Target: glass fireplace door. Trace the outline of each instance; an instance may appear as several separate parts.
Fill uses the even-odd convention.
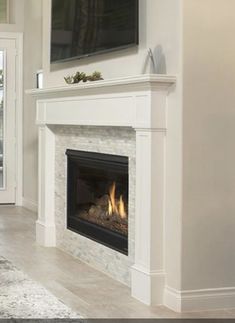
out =
[[[70,150],[66,150],[68,160],[67,165],[67,228],[116,250],[124,254],[128,254],[128,164],[128,157],[89,152]]]

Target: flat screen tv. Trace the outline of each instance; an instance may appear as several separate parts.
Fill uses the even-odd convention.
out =
[[[138,0],[52,0],[51,40],[51,63],[55,62],[80,58],[137,45],[138,43]]]

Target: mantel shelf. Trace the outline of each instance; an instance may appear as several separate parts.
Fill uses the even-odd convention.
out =
[[[39,100],[42,99],[63,97],[76,96],[84,95],[84,93],[94,94],[101,93],[108,93],[113,92],[116,90],[120,92],[140,91],[141,90],[168,88],[176,82],[176,76],[165,75],[155,74],[145,74],[129,77],[117,78],[98,81],[86,83],[82,83],[41,89],[30,89],[25,91],[27,94],[32,96]]]

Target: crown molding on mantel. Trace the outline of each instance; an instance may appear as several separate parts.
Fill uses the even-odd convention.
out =
[[[132,91],[144,90],[165,89],[176,83],[176,76],[167,75],[159,74],[143,74],[129,77],[117,78],[110,79],[92,82],[83,83],[67,85],[58,87],[54,87],[41,89],[30,89],[25,91],[25,93],[37,98],[38,99],[56,98],[66,96],[77,96],[82,95],[85,93],[107,93],[117,91],[121,92]]]

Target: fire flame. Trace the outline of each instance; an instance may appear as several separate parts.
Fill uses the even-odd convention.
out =
[[[125,210],[125,207],[122,195],[120,196],[119,205],[119,214],[123,219],[127,217]]]
[[[116,200],[116,183],[114,182],[110,188],[109,191],[109,196],[108,211],[108,215],[111,216],[112,214],[116,214],[120,216],[123,219],[127,218],[127,215],[125,209],[125,205],[123,200],[123,196],[121,195],[117,203]]]
[[[119,214],[118,213],[118,208],[116,204],[115,194],[116,190],[116,183],[112,183],[114,184],[110,187],[109,192],[109,196],[111,204],[112,212],[113,213]]]

